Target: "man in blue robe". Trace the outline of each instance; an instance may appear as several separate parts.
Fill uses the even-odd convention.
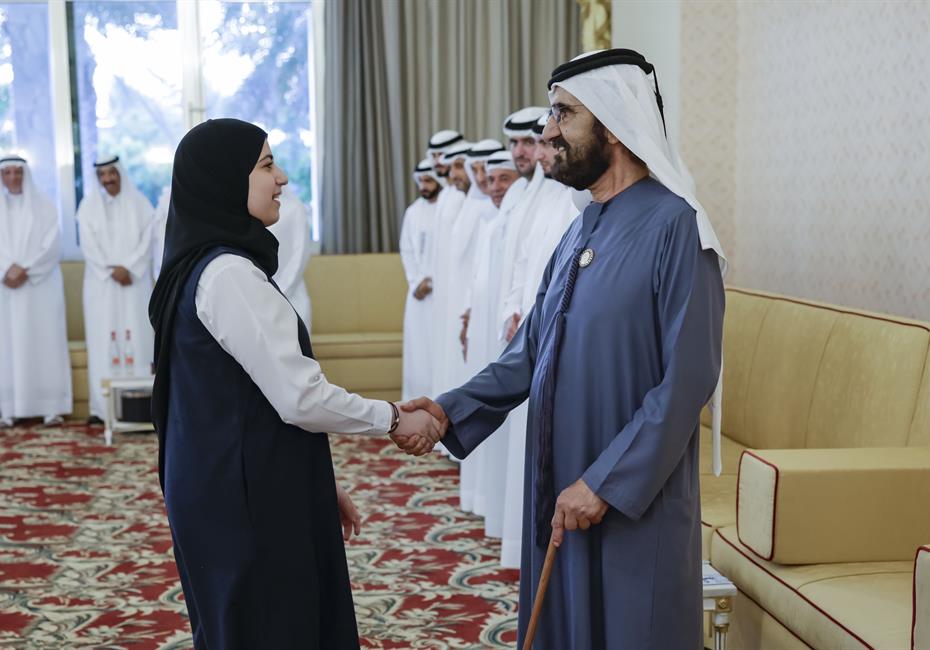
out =
[[[518,648],[522,645],[550,536],[559,549],[535,638],[536,649],[563,650],[646,648],[677,650],[702,646],[701,559],[699,473],[699,414],[714,392],[720,372],[724,293],[722,276],[725,260],[706,215],[692,193],[690,177],[667,139],[652,65],[630,50],[608,50],[578,58],[555,69],[549,84],[552,112],[543,137],[558,149],[552,177],[577,189],[590,189],[593,200],[565,234],[547,266],[533,309],[501,357],[461,387],[432,400],[420,398],[404,408],[427,408],[449,427],[442,443],[456,456],[463,459],[498,427],[510,410],[529,398]]]

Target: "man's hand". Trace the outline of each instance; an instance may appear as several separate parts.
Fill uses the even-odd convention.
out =
[[[362,519],[347,492],[337,483],[337,501],[340,515],[340,519],[343,529],[343,538],[347,541],[351,538],[353,531],[357,537],[360,533]]]
[[[422,300],[431,293],[433,289],[431,282],[432,282],[430,277],[426,277],[428,278],[424,278],[414,291],[414,297],[418,300]]]
[[[26,269],[14,263],[8,269],[3,279],[3,284],[9,288],[16,289],[23,285],[28,279],[28,273]]]
[[[508,343],[512,340],[516,333],[519,327],[521,317],[519,313],[513,313],[508,324],[508,328],[505,337]]]
[[[421,410],[428,412],[437,422],[439,426],[440,437],[444,436],[449,426],[449,420],[441,406],[428,397],[423,396],[398,405],[402,412],[412,413]]]
[[[467,333],[470,317],[470,309],[469,309],[459,317],[463,323],[459,338],[463,352],[463,358],[466,362],[467,360],[468,340]]]
[[[401,424],[392,436],[392,440],[403,450],[410,455],[422,455],[429,452],[445,434],[449,426],[448,419],[440,406],[427,397],[421,397],[398,405],[401,412]],[[405,439],[400,430],[405,418],[414,417],[421,417],[425,416],[436,425],[436,436],[434,440],[429,437],[411,437]]]
[[[116,266],[112,268],[111,278],[122,286],[128,286],[132,284],[132,280],[130,272],[124,267],[120,266]]]
[[[601,522],[609,507],[606,501],[597,496],[581,478],[560,493],[556,503],[555,512],[552,520],[553,542],[557,548],[561,545],[565,530],[574,530],[578,527],[585,531],[593,524],[597,524]]]
[[[406,404],[398,404],[400,419],[397,427],[390,437],[395,444],[409,455],[421,456],[429,452],[442,437],[445,431],[440,425],[436,418],[426,410],[418,409],[405,409]]]

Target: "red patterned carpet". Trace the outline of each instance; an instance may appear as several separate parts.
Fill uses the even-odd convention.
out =
[[[45,430],[27,427],[0,430],[0,646],[5,648],[64,647],[190,648],[191,639],[155,470],[156,442],[153,435],[118,435],[114,447],[103,446],[101,429],[69,426]],[[498,543],[484,538],[481,520],[458,511],[458,467],[435,454],[415,461],[381,441],[332,438],[336,473],[348,487],[365,520],[361,537],[347,546],[362,648],[479,648],[512,647],[515,643],[517,572],[498,568]]]

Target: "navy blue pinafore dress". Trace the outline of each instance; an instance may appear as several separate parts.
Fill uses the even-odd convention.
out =
[[[311,433],[285,423],[239,363],[222,349],[196,316],[195,297],[199,277],[208,263],[224,252],[249,257],[238,249],[219,247],[206,254],[187,279],[178,304],[170,350],[169,408],[163,445],[164,492],[176,558],[197,650],[272,649],[304,648],[326,650],[357,649],[359,643],[337,503],[334,474],[327,435]],[[313,357],[305,325],[299,318],[297,335],[303,355]]]

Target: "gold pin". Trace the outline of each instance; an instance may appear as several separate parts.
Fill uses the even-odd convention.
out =
[[[595,254],[592,248],[586,248],[581,254],[579,262],[579,266],[582,268],[589,266],[593,262]]]

